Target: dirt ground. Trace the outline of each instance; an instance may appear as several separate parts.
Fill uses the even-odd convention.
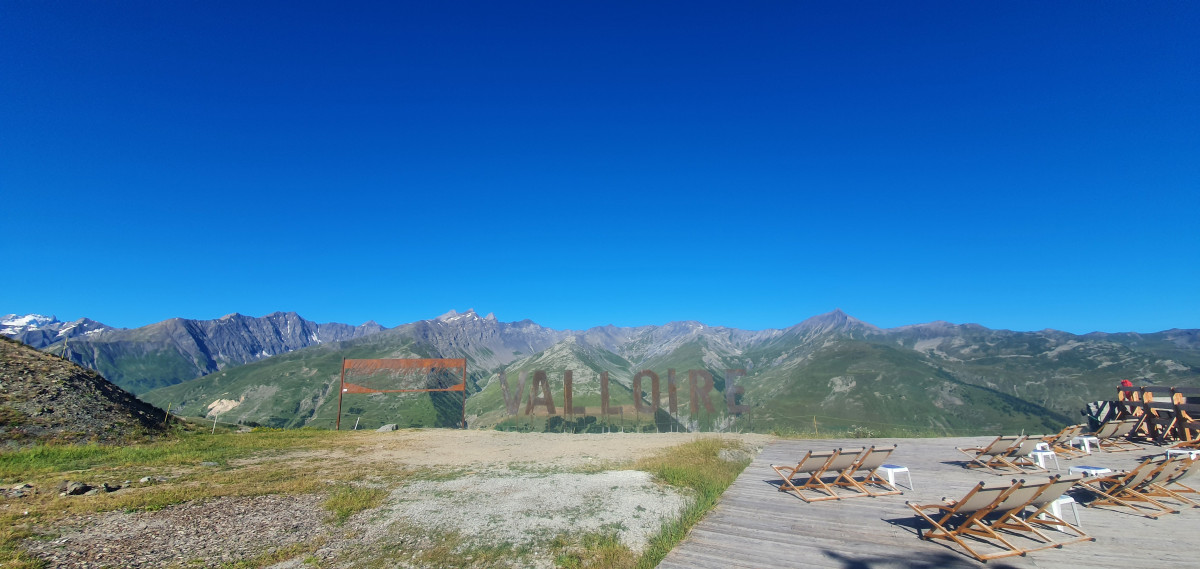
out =
[[[273,569],[309,568],[422,567],[421,549],[437,546],[438,536],[452,535],[464,547],[506,547],[517,552],[506,566],[554,568],[553,553],[547,545],[557,537],[599,533],[612,534],[636,553],[665,521],[677,515],[692,499],[684,492],[655,482],[648,473],[622,469],[638,459],[698,438],[717,436],[741,441],[744,448],[756,454],[772,437],[749,434],[595,434],[579,435],[431,429],[357,434],[353,450],[324,452],[319,456],[330,461],[394,462],[398,467],[451,472],[447,477],[406,481],[389,488],[384,505],[355,515],[343,526],[332,525],[319,505],[320,496],[232,497],[182,504],[150,512],[111,512],[74,517],[61,527],[55,539],[26,541],[26,548],[53,567],[221,567],[283,547],[316,543],[317,549],[273,565]]]
[[[599,464],[617,464],[651,455],[657,451],[705,437],[723,437],[742,441],[748,448],[762,448],[771,437],[767,435],[751,434],[676,433],[642,434],[627,433],[587,434],[518,433],[494,431],[432,429],[399,431],[382,434],[368,447],[371,451],[357,455],[371,460],[392,459],[408,465],[430,467],[490,467],[535,464],[542,468],[569,468]]]

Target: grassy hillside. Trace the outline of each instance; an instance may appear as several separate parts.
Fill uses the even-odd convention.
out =
[[[811,359],[743,378],[747,388],[746,398],[754,405],[753,411],[738,422],[756,430],[795,430],[819,433],[821,429],[846,430],[857,426],[864,432],[899,434],[978,434],[1022,431],[1033,434],[1057,431],[1071,419],[1064,415],[1013,396],[964,382],[948,371],[933,364],[913,352],[882,344],[855,342],[840,342],[818,350]]]
[[[392,342],[368,337],[357,341],[317,345],[210,375],[181,384],[147,392],[142,398],[164,407],[170,405],[173,413],[194,416],[219,416],[218,421],[275,427],[313,426],[331,429],[336,423],[342,358],[357,359],[410,357],[430,357],[429,353],[410,341]],[[356,421],[363,428],[393,423],[403,426],[456,426],[461,420],[462,406],[460,393],[420,394],[347,394],[342,401],[342,427],[353,427]],[[220,400],[221,406],[210,408],[211,403]],[[214,409],[229,409],[217,414]]]

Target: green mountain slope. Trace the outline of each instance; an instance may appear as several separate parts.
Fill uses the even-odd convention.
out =
[[[808,358],[788,365],[771,368],[745,378],[747,387],[746,398],[755,406],[748,418],[757,430],[772,429],[844,429],[855,426],[877,431],[952,433],[986,433],[1004,431],[1037,433],[1057,431],[1071,419],[1064,415],[1024,400],[965,382],[916,353],[880,343],[844,341],[822,347]]]
[[[295,427],[304,426],[333,427],[337,418],[338,389],[343,358],[421,358],[430,355],[408,340],[393,341],[383,338],[367,337],[359,340],[313,346],[143,394],[145,400],[172,407],[173,412],[184,415],[219,416],[222,422],[257,424],[275,427]],[[366,395],[346,395],[343,401],[343,419],[361,417],[365,422],[377,425],[402,419],[408,424],[453,426],[461,415],[461,395],[455,394],[455,419],[446,424],[444,409],[440,415],[429,397]]]
[[[473,427],[539,429],[573,420],[576,428],[729,430],[846,430],[853,426],[874,432],[963,434],[1009,432],[1041,434],[1082,419],[1078,411],[1091,401],[1112,398],[1119,379],[1158,385],[1200,385],[1200,346],[1193,331],[1171,331],[1150,335],[1073,335],[1055,331],[1014,332],[938,322],[883,331],[839,312],[815,317],[789,329],[750,332],[685,322],[635,328],[602,327],[580,332],[547,330],[531,322],[504,323],[469,312],[411,324],[356,339],[313,346],[143,394],[146,400],[188,415],[220,415],[221,420],[279,426],[333,427],[337,419],[337,387],[342,358],[452,357],[468,359],[467,420]],[[373,428],[381,424],[457,426],[463,416],[462,393],[346,395],[341,423]],[[571,405],[582,412],[566,411],[565,371],[572,371]],[[602,374],[607,374],[610,415],[602,414]],[[674,402],[669,389],[669,370],[675,371]],[[656,407],[653,376],[660,378]]]

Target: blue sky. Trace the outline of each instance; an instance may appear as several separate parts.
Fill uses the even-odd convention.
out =
[[[311,320],[396,325],[467,307],[557,328],[657,324],[679,319],[751,329],[785,327],[835,307],[882,328],[938,320],[1018,330],[1141,331],[1200,327],[1200,4],[1192,2],[398,2],[0,2],[0,206],[5,224],[0,313],[45,313],[132,328],[175,316],[202,318],[292,310]]]

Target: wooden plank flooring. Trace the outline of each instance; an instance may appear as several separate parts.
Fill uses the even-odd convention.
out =
[[[769,444],[723,495],[720,502],[658,566],[664,569],[788,568],[871,569],[956,567],[974,567],[983,565],[955,544],[944,540],[925,541],[918,538],[917,529],[925,526],[904,503],[931,504],[946,498],[959,499],[979,481],[1002,481],[1012,478],[1037,479],[1037,474],[1001,476],[962,467],[966,457],[954,449],[988,444],[994,437],[926,439],[780,440]],[[1068,568],[1200,567],[1200,508],[1178,507],[1182,512],[1151,519],[1131,513],[1128,509],[1078,507],[1082,528],[1097,540],[987,562],[988,567],[1064,569]],[[903,495],[807,503],[790,493],[778,492],[779,477],[769,465],[795,464],[807,450],[900,445],[888,462],[909,467],[916,490],[907,489],[903,473],[896,478]],[[1072,465],[1086,464],[1120,470],[1132,468],[1148,456],[1162,454],[1162,448],[1147,445],[1141,451],[1098,453],[1072,460],[1059,456],[1063,474]],[[1074,521],[1069,505],[1062,518]],[[999,551],[981,545],[983,552]]]

